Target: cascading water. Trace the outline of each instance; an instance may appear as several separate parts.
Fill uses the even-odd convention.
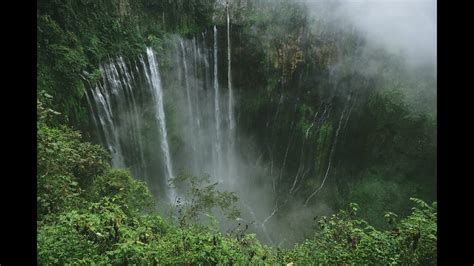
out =
[[[304,161],[303,159],[306,141],[308,140],[309,133],[310,133],[313,127],[319,112],[316,112],[311,124],[306,131],[305,136],[303,143],[303,144],[301,147],[300,159],[300,163],[292,186],[290,189],[289,194],[293,193],[294,190],[302,171],[303,171],[304,167]]]
[[[96,114],[98,118],[93,117],[98,123],[101,128],[104,135],[105,145],[111,153],[112,157],[112,165],[119,168],[129,166],[136,175],[146,179],[146,174],[143,173],[145,163],[143,151],[143,144],[140,131],[141,125],[141,121],[134,95],[132,88],[133,78],[130,74],[122,57],[112,60],[110,58],[108,63],[104,64],[100,67],[102,78],[91,91],[96,108]],[[124,155],[125,151],[134,155],[135,160],[129,160],[127,163]]]
[[[182,64],[184,68],[184,77],[186,93],[188,110],[189,119],[189,123],[190,125],[194,125],[195,121],[193,113],[193,105],[191,99],[188,70],[186,58],[186,52],[183,43],[183,41],[180,41],[180,45],[182,53]]]
[[[108,97],[107,91],[103,92],[100,82],[93,91],[94,100],[98,103],[97,112],[102,129],[105,136],[106,145],[110,152],[112,157],[112,165],[115,167],[120,167],[124,166],[123,157],[119,140],[115,128],[115,124],[112,118],[110,107],[110,97]]]
[[[229,3],[227,3],[226,11],[227,19],[227,48],[228,78],[228,91],[229,95],[228,100],[228,110],[229,132],[229,136],[230,146],[233,146],[234,142],[234,139],[235,122],[233,106],[234,105],[232,85],[231,64],[231,50],[230,27],[230,14]]]
[[[227,26],[227,65],[228,95],[228,138],[227,161],[232,174],[236,171],[232,168],[233,164],[231,163],[234,159],[233,157],[234,153],[235,137],[235,128],[234,105],[234,94],[232,86],[231,55],[231,49],[230,26],[230,7],[228,1],[226,6]],[[226,181],[232,185],[236,182],[235,177],[229,177]]]
[[[194,89],[195,88],[190,88],[190,83],[189,79],[190,76],[188,72],[188,66],[186,58],[186,51],[182,40],[179,41],[182,56],[181,57],[182,61],[182,65],[184,69],[184,79],[186,94],[187,101],[188,117],[189,121],[188,124],[190,125],[192,132],[196,132],[197,128],[195,125],[196,123],[196,119],[194,118],[194,114],[193,101],[190,99],[192,98],[190,89]],[[193,156],[191,156],[192,160],[193,160],[194,168],[196,168],[196,162],[194,159],[194,155],[197,151],[196,144],[196,142],[191,142],[192,152]]]
[[[333,157],[339,134],[346,109],[345,107],[344,109],[341,113],[340,119],[338,125],[334,138],[334,139],[329,155],[329,160],[327,168],[322,182],[320,186],[313,191],[310,195],[305,201],[304,205],[306,206],[311,199],[313,197],[323,188],[326,180],[330,171]]]
[[[214,103],[215,127],[216,131],[215,132],[216,136],[215,149],[215,161],[218,167],[216,170],[215,175],[218,175],[220,168],[221,162],[221,158],[222,150],[220,121],[221,117],[220,112],[219,86],[218,79],[218,61],[217,52],[218,48],[217,35],[218,33],[216,25],[213,29],[214,31],[214,44],[213,48],[214,60]],[[223,177],[219,177],[221,182]]]
[[[179,134],[184,143],[183,152],[179,157],[186,157],[186,162],[181,163],[181,167],[195,175],[209,173],[212,179],[228,186],[235,176],[233,168],[234,149],[230,142],[231,123],[229,123],[229,117],[233,117],[232,111],[226,108],[222,108],[222,103],[229,99],[227,94],[221,94],[221,88],[219,82],[218,28],[214,25],[212,39],[212,53],[209,53],[205,43],[205,36],[199,41],[198,37],[190,40],[176,38],[177,46],[169,46],[175,50],[168,51],[170,58],[176,57],[177,67],[174,76],[177,72],[177,78],[169,81],[167,86],[176,87],[181,91],[174,96],[181,99],[180,104],[187,105],[182,107],[185,112],[174,115],[173,119],[181,127]],[[212,162],[209,161],[207,155],[212,156]],[[212,59],[212,72],[209,63]]]
[[[160,175],[148,173],[150,158],[146,157],[145,141],[151,141],[143,136],[143,130],[150,123],[144,123],[143,117],[146,109],[144,105],[147,98],[152,98],[155,119],[160,137],[160,146],[163,159],[164,176],[168,180],[174,177],[171,158],[169,148],[163,103],[163,96],[158,66],[153,50],[147,48],[147,64],[142,56],[138,64],[133,60],[128,62],[121,56],[109,60],[100,66],[102,77],[94,86],[89,86],[90,90],[86,90],[89,106],[92,111],[92,118],[98,129],[100,139],[111,154],[113,166],[119,168],[129,168],[135,177],[154,183]],[[176,197],[175,189],[171,188],[167,190],[171,201]],[[140,78],[144,72],[145,82]],[[149,150],[148,156],[155,156]]]
[[[311,158],[305,154],[313,153],[306,148],[326,117],[326,106],[323,112],[315,112],[309,127],[305,129],[303,146],[298,148],[301,155],[298,170],[288,185],[283,183],[289,155],[297,144],[295,134],[296,121],[293,121],[284,149],[277,174],[270,174],[260,165],[259,175],[268,177],[269,185],[273,176],[275,183],[274,194],[269,189],[264,201],[255,206],[255,192],[248,188],[255,182],[254,178],[256,169],[251,162],[243,162],[235,147],[245,150],[235,142],[236,123],[234,115],[234,95],[232,83],[230,21],[229,9],[227,11],[227,49],[223,50],[226,55],[227,73],[220,73],[218,29],[215,25],[209,35],[207,32],[188,40],[176,36],[159,56],[150,48],[146,48],[146,54],[128,62],[121,57],[109,61],[101,67],[102,79],[89,91],[91,108],[95,114],[94,119],[100,130],[106,146],[111,152],[114,167],[129,167],[135,176],[146,178],[151,187],[160,187],[170,202],[174,202],[180,194],[179,187],[162,184],[183,173],[196,176],[209,175],[211,180],[219,182],[219,188],[226,190],[237,191],[242,198],[244,220],[253,219],[255,223],[254,230],[263,236],[268,243],[276,243],[280,240],[273,233],[276,218],[291,197],[296,197],[296,192],[303,186],[306,176],[313,176]],[[287,99],[282,93],[276,107],[276,115],[269,118],[275,126],[279,115],[286,107]],[[218,81],[227,78],[228,92],[222,91]],[[172,105],[165,109],[164,89]],[[343,123],[342,116],[336,134],[336,140]],[[160,69],[159,62],[164,62]]]
[[[138,150],[137,150],[140,163],[138,167],[135,167],[146,180],[147,176],[144,155],[143,142],[140,130],[142,127],[142,120],[138,110],[134,92],[133,91],[132,83],[134,79],[133,75],[130,75],[131,72],[129,71],[123,58],[120,56],[117,61],[117,64],[122,74],[122,78],[125,82],[124,84],[125,88],[124,93],[129,95],[124,95],[124,99],[126,99],[129,107],[130,113],[129,120],[131,127],[131,133],[134,143],[138,143]],[[114,67],[114,73],[118,78],[119,74],[116,67]]]
[[[161,79],[157,62],[155,58],[155,55],[152,49],[148,47],[146,51],[149,65],[150,65],[149,69],[150,73],[146,75],[149,82],[152,88],[154,93],[155,111],[155,115],[159,123],[159,127],[161,135],[160,144],[164,157],[166,169],[167,177],[168,180],[172,180],[174,178],[173,169],[169,148],[167,133],[163,100],[163,95],[161,83]],[[169,198],[173,203],[176,199],[177,195],[173,185],[171,185],[169,192]]]

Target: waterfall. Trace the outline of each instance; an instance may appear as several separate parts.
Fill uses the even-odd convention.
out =
[[[227,73],[219,73],[219,35],[217,26],[213,26],[213,34],[209,35],[210,45],[206,45],[207,34],[189,39],[176,37],[174,44],[169,45],[160,56],[150,48],[146,48],[146,54],[133,59],[126,59],[120,56],[107,60],[101,67],[102,77],[88,92],[90,109],[104,143],[111,153],[114,167],[130,168],[134,177],[144,177],[153,192],[162,192],[173,202],[179,194],[174,184],[163,184],[162,180],[173,181],[176,174],[186,173],[196,176],[209,175],[213,181],[219,182],[220,189],[233,190],[233,182],[237,182],[240,176],[237,172],[239,159],[234,147],[235,122],[233,108],[234,101],[232,89],[231,62],[230,20],[227,29],[226,63],[228,67]],[[222,93],[219,82],[220,74],[227,74],[229,94]],[[173,100],[172,112],[165,112],[164,99]],[[172,122],[173,134],[172,136],[166,119]],[[159,63],[162,59],[167,61],[165,69]],[[265,223],[260,228],[266,234]],[[175,155],[171,156],[171,148],[174,148]],[[165,87],[167,94],[168,99],[164,95]]]
[[[193,38],[193,70],[194,80],[193,84],[194,92],[194,97],[193,99],[195,103],[194,105],[196,110],[195,110],[197,115],[196,118],[196,125],[198,129],[198,133],[201,134],[200,129],[201,131],[201,118],[202,116],[200,108],[199,101],[200,84],[198,78],[198,71],[200,60],[202,61],[202,56],[196,42],[196,38]],[[200,144],[199,147],[201,147]]]
[[[129,95],[129,97],[125,97],[125,99],[129,99],[129,106],[131,106],[130,117],[130,123],[131,121],[134,143],[138,143],[138,148],[140,167],[137,167],[137,169],[146,180],[148,177],[146,170],[145,160],[142,137],[140,131],[142,127],[142,123],[135,98],[135,94],[132,86],[132,82],[136,80],[133,75],[130,75],[131,72],[129,71],[123,58],[120,56],[117,61],[122,73],[125,80],[125,88],[129,91],[125,90]]]
[[[188,68],[186,60],[186,52],[182,41],[180,41],[180,45],[182,53],[182,62],[184,69],[184,77],[186,93],[188,109],[189,118],[190,120],[190,124],[193,125],[195,120],[194,121],[193,112],[193,107],[191,99],[190,89],[189,82]]]
[[[304,206],[306,206],[312,197],[314,197],[324,186],[326,180],[330,171],[333,157],[339,134],[346,109],[345,107],[344,109],[341,113],[340,119],[338,125],[334,138],[334,139],[329,155],[329,160],[327,168],[322,182],[320,186],[313,191],[310,195],[305,201]]]
[[[101,78],[94,86],[85,78],[89,89],[86,94],[93,121],[99,133],[99,139],[111,154],[112,166],[118,168],[129,168],[133,176],[154,184],[159,180],[148,171],[148,167],[152,167],[155,171],[160,169],[150,164],[155,156],[155,150],[151,148],[145,147],[146,140],[142,132],[144,127],[149,128],[145,122],[144,114],[147,110],[145,105],[151,104],[153,108],[150,117],[151,121],[156,121],[159,138],[159,150],[161,150],[164,176],[167,180],[172,180],[174,176],[172,162],[168,140],[163,101],[163,95],[158,63],[152,48],[146,48],[147,60],[140,56],[138,61],[132,60],[128,62],[121,56],[111,59],[100,65]],[[173,201],[177,195],[173,187],[167,189],[168,197]],[[148,159],[145,151],[148,148]]]
[[[219,82],[220,75],[219,68],[219,35],[217,26],[214,26],[211,44],[208,50],[205,34],[189,39],[178,37],[174,38],[176,45],[170,45],[171,50],[166,51],[165,58],[170,58],[177,67],[173,67],[173,73],[168,73],[175,78],[164,79],[165,85],[175,88],[174,95],[179,112],[173,114],[173,120],[180,130],[176,133],[181,141],[181,151],[177,154],[176,169],[195,175],[207,175],[224,186],[223,189],[228,189],[237,178],[235,164],[237,156],[233,147],[234,138],[232,126],[234,127],[233,111],[228,109],[228,94],[222,92]],[[227,62],[229,57],[224,58]]]
[[[182,57],[182,64],[184,68],[184,78],[186,94],[187,101],[189,125],[191,126],[191,129],[194,133],[196,129],[194,125],[195,123],[195,119],[193,113],[194,113],[193,106],[193,101],[191,100],[191,96],[189,80],[188,66],[187,63],[186,51],[182,40],[180,40],[180,44]],[[194,155],[197,151],[196,146],[196,142],[192,140],[191,144],[192,148],[192,154]],[[197,162],[194,159],[195,156],[192,156],[193,162]]]
[[[94,114],[93,104],[90,98],[86,89],[84,89],[84,93],[86,97],[86,100],[88,104],[90,114]],[[99,128],[100,126],[95,116],[96,115],[91,115],[93,123],[93,125],[96,127],[94,128]],[[90,89],[92,86],[89,80],[82,75],[81,76],[82,80],[86,82],[89,86]],[[102,137],[101,134],[98,134],[98,138],[101,143],[106,143]],[[87,71],[86,74],[88,74]]]
[[[204,64],[204,59],[201,53],[200,48],[197,43],[197,39],[196,36],[193,40],[193,56],[194,62],[193,66],[194,72],[193,70],[194,77],[193,81],[194,93],[194,103],[196,115],[196,123],[198,140],[197,145],[197,151],[201,151],[206,148],[203,145],[203,125],[204,117],[202,113],[202,109],[205,109],[205,105],[201,108],[200,98],[206,95],[203,94],[205,84],[199,76],[200,65]],[[195,164],[196,170],[199,166]],[[196,160],[193,161],[196,163]]]
[[[218,34],[217,28],[218,27],[214,26],[214,45],[213,49],[214,55],[214,94],[214,108],[216,137],[215,146],[215,155],[217,167],[215,175],[221,174],[219,170],[221,163],[221,148],[222,150],[220,131],[221,130],[220,125],[220,118],[219,95],[218,72],[218,44],[217,40]],[[221,182],[223,177],[219,177]]]
[[[232,161],[234,160],[233,156],[234,152],[235,138],[235,129],[234,106],[233,91],[232,87],[231,60],[231,50],[230,27],[230,4],[228,1],[226,6],[227,24],[227,65],[228,95],[228,139],[227,160],[229,168],[229,174],[227,180],[233,187],[235,181],[235,170],[233,167]]]
[[[97,112],[98,120],[102,129],[105,139],[105,145],[108,149],[111,154],[112,160],[112,166],[117,167],[124,167],[125,165],[122,153],[122,149],[119,141],[118,134],[113,118],[111,108],[111,98],[108,90],[104,90],[100,82],[92,90],[93,99],[97,105]]]
[[[148,59],[150,75],[146,74],[149,83],[153,91],[153,98],[155,105],[155,116],[159,123],[159,130],[161,134],[160,145],[162,151],[164,156],[166,172],[168,181],[174,178],[170,154],[167,133],[163,100],[163,95],[160,76],[159,69],[153,50],[147,46],[147,59]],[[176,192],[172,184],[169,191],[169,197],[172,202],[174,202],[176,198]]]
[[[293,183],[292,187],[290,189],[289,193],[292,194],[294,190],[297,183],[299,177],[304,168],[304,162],[303,157],[306,146],[306,142],[308,139],[309,134],[314,125],[316,119],[319,112],[316,112],[311,124],[306,131],[302,146],[301,145],[300,159],[300,163],[295,177]]]
[[[231,64],[231,52],[230,29],[230,20],[229,7],[229,3],[227,3],[226,14],[227,12],[227,52],[228,74],[228,91],[229,95],[228,104],[228,110],[229,132],[229,139],[231,147],[233,146],[234,131],[235,125],[235,121],[233,107],[233,92],[232,87]]]
[[[92,118],[98,128],[103,135],[103,144],[110,151],[112,158],[112,165],[119,168],[130,167],[135,176],[147,178],[145,158],[141,131],[142,123],[138,105],[136,99],[136,91],[134,90],[136,79],[132,71],[129,70],[125,61],[121,56],[115,59],[110,59],[99,67],[102,79],[97,82],[94,87],[88,82],[93,102],[88,99],[88,103],[91,110],[94,110],[93,103],[95,106],[96,112],[92,114]],[[131,155],[126,158],[125,154]]]

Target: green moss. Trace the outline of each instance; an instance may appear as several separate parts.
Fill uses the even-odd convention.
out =
[[[324,176],[327,165],[330,154],[329,155],[330,151],[333,129],[331,122],[327,121],[322,124],[317,137],[316,148],[315,167],[316,179],[320,182],[322,177]]]

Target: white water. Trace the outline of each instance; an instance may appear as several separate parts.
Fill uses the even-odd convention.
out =
[[[179,107],[180,112],[175,113],[172,118],[181,130],[177,133],[182,141],[181,152],[177,155],[181,161],[177,163],[179,170],[196,175],[210,175],[211,179],[220,183],[223,189],[229,189],[235,178],[235,152],[230,142],[230,123],[228,123],[229,113],[227,107],[223,108],[222,104],[227,103],[228,97],[227,93],[223,94],[219,83],[219,60],[218,29],[214,26],[213,30],[211,50],[206,47],[206,38],[195,38],[188,40],[178,37],[174,40],[178,44],[163,57],[176,58],[173,77],[165,81],[167,86],[175,88],[173,95],[174,101]]]
[[[323,180],[320,186],[314,190],[306,200],[304,205],[306,206],[311,199],[312,198],[323,188],[326,180],[330,171],[334,152],[337,142],[342,123],[346,109],[345,107],[344,109],[341,113],[341,114],[337,130],[336,131],[334,139],[329,156],[329,160],[326,172],[325,173]]]
[[[199,99],[201,87],[198,78],[198,74],[199,64],[203,61],[202,59],[203,57],[198,46],[197,47],[197,42],[196,38],[193,38],[193,67],[194,71],[193,73],[194,77],[193,88],[195,90],[194,97],[193,99],[196,113],[196,125],[198,129],[198,133],[202,138],[201,133],[202,135],[201,128],[201,124],[202,116],[200,108]],[[201,148],[202,148],[201,145],[197,145]]]
[[[140,130],[142,127],[142,121],[141,116],[138,110],[137,104],[135,98],[135,94],[132,86],[132,82],[136,80],[127,67],[124,59],[120,56],[117,61],[118,65],[121,70],[121,72],[125,79],[125,89],[129,89],[128,90],[129,97],[125,96],[124,98],[129,101],[131,107],[130,110],[130,123],[131,121],[134,143],[138,143],[138,151],[139,155],[140,167],[135,167],[146,180],[148,177],[146,170],[145,158],[144,154],[143,141]],[[118,77],[118,73],[116,72],[116,73]]]
[[[228,110],[229,132],[229,138],[230,144],[232,147],[234,143],[234,139],[235,122],[233,106],[234,105],[233,98],[232,82],[231,67],[231,52],[230,29],[230,20],[229,7],[228,4],[226,9],[227,19],[227,52],[228,74],[228,91],[229,95],[228,104]]]
[[[186,55],[186,51],[182,40],[180,40],[180,44],[182,57],[182,63],[184,70],[184,78],[186,94],[187,101],[188,117],[189,121],[188,123],[191,127],[192,132],[196,132],[195,122],[196,122],[195,118],[194,117],[193,102],[191,99],[190,85],[189,78],[188,68]],[[197,152],[196,143],[195,141],[192,141],[191,144],[193,156],[192,157],[195,168],[196,166],[196,162],[194,154]]]
[[[221,156],[222,152],[221,136],[220,131],[221,131],[220,124],[220,120],[221,118],[219,102],[220,101],[219,96],[218,69],[218,44],[217,40],[218,34],[217,28],[218,27],[214,26],[214,44],[213,48],[214,56],[214,104],[215,126],[215,132],[216,136],[215,147],[215,161],[217,165],[217,170],[216,168],[215,176],[219,175],[220,180],[222,183],[222,178],[220,175]]]
[[[229,2],[227,2],[226,12],[227,18],[227,65],[228,95],[228,141],[227,158],[227,162],[231,175],[228,175],[227,182],[233,187],[235,182],[237,182],[235,174],[235,169],[233,169],[233,165],[232,161],[236,159],[234,157],[235,134],[235,123],[236,125],[234,114],[234,94],[232,86],[231,53],[230,25],[230,11]]]
[[[113,59],[108,59],[100,68],[102,78],[94,86],[88,85],[91,98],[86,94],[93,121],[99,131],[99,138],[111,154],[112,166],[118,168],[129,168],[134,176],[145,180],[150,184],[159,184],[163,176],[168,182],[174,178],[173,167],[168,140],[165,115],[163,103],[163,94],[158,63],[152,48],[147,48],[147,60],[140,56],[138,61],[133,60],[127,63],[125,59],[120,56]],[[147,109],[151,111],[159,134],[159,148],[162,159],[164,173],[151,175],[148,171],[151,160],[156,154],[153,148],[145,147],[145,137],[141,131],[145,128],[149,128],[149,122],[144,123],[143,116]],[[176,191],[170,184],[165,192],[173,202],[176,197]],[[150,99],[152,109],[142,106]],[[148,159],[144,152],[148,149]],[[145,79],[140,78],[142,72]],[[158,165],[151,168],[157,170]]]
[[[166,171],[168,180],[172,181],[174,177],[170,154],[167,133],[163,100],[163,95],[161,83],[161,78],[159,72],[159,68],[156,60],[155,55],[152,49],[148,47],[146,51],[149,65],[150,65],[149,69],[150,73],[147,77],[153,91],[154,100],[155,104],[155,116],[159,123],[159,128],[161,135],[160,142],[160,146],[164,156]],[[175,201],[177,195],[174,186],[170,184],[169,189],[169,199],[173,202]]]
[[[300,159],[300,163],[292,186],[289,192],[291,194],[292,194],[298,181],[298,179],[301,173],[304,169],[304,162],[303,158],[305,146],[306,142],[308,139],[309,134],[315,123],[317,116],[319,112],[316,112],[311,124],[306,131],[304,140],[303,141],[303,145],[301,146]]]
[[[125,166],[123,155],[118,133],[116,120],[115,122],[114,119],[111,106],[112,102],[113,95],[109,94],[117,90],[116,86],[112,86],[112,88],[104,87],[107,82],[106,78],[104,75],[101,83],[100,80],[92,91],[93,98],[97,105],[97,113],[99,122],[105,137],[106,145],[109,150],[111,154],[112,160],[112,165],[119,168]],[[103,74],[109,73],[104,69],[104,65],[100,69]],[[112,79],[111,84],[115,85],[117,83]]]
[[[189,81],[188,68],[186,58],[186,52],[182,41],[180,41],[180,45],[182,53],[182,62],[184,69],[184,77],[186,93],[188,110],[189,120],[190,118],[190,124],[193,125],[195,121],[194,119],[193,110],[193,105],[191,99],[190,88]]]
[[[90,113],[90,114],[94,114],[94,111],[92,105],[93,107],[93,104],[88,94],[86,89],[84,89],[84,94],[85,94],[89,109]],[[96,115],[92,115],[92,117],[93,123],[96,128],[99,128],[100,126],[95,116]],[[89,80],[82,75],[81,74],[81,78],[89,85],[89,88],[92,88],[92,86]],[[98,139],[103,143],[105,143],[105,142],[99,133]]]

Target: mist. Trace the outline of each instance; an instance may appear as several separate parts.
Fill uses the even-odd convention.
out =
[[[424,65],[436,65],[437,61],[437,4],[436,0],[340,0],[336,1],[314,0],[305,0],[305,2],[314,16],[320,16],[322,12],[330,10],[329,16],[332,21],[339,23],[339,26],[350,25],[366,39],[372,48],[384,48],[389,52],[403,57],[410,66],[418,67]]]

